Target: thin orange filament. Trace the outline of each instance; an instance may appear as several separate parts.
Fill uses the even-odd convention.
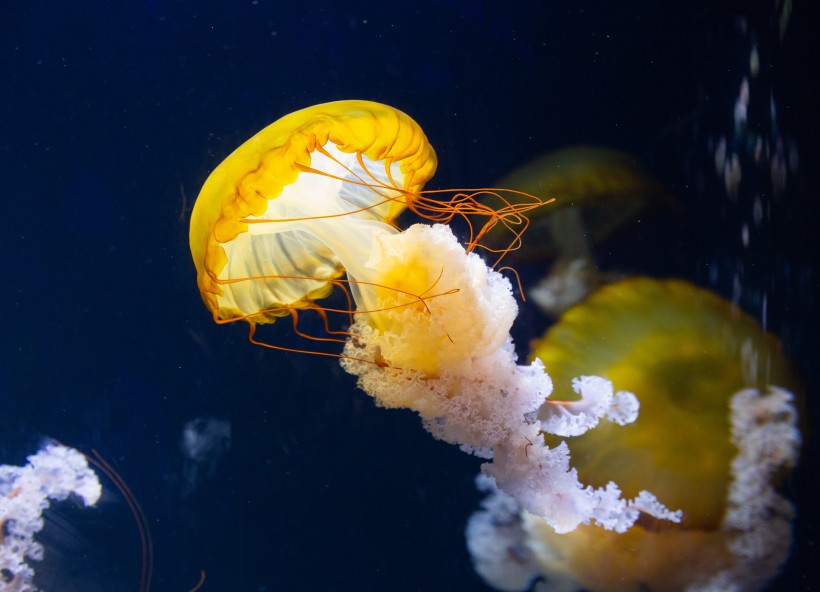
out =
[[[114,484],[123,496],[133,515],[138,528],[142,553],[142,559],[140,577],[140,592],[149,592],[153,573],[154,552],[153,543],[147,518],[138,500],[122,477],[96,450],[92,449],[92,456],[85,455],[88,461],[98,467]]]
[[[103,472],[120,492],[129,508],[134,518],[138,529],[141,547],[140,592],[149,592],[153,575],[154,551],[152,538],[147,518],[138,500],[131,490],[124,478],[106,461],[98,451],[92,449],[92,456],[82,453],[87,461]],[[66,447],[63,443],[52,437],[51,441],[56,445]],[[10,497],[16,494],[15,490]]]
[[[205,570],[201,570],[200,573],[200,578],[198,582],[189,592],[196,592],[201,589],[205,582],[206,576]]]
[[[385,285],[348,279],[331,279],[300,276],[282,276],[278,275],[252,276],[227,280],[215,280],[219,283],[228,284],[246,281],[280,279],[298,279],[327,281],[342,291],[347,301],[347,308],[337,308],[319,305],[315,302],[303,302],[298,305],[286,305],[265,309],[244,315],[240,315],[227,319],[220,319],[214,311],[214,321],[218,324],[229,324],[244,320],[249,323],[249,341],[254,344],[272,349],[297,353],[306,353],[330,357],[345,358],[371,363],[376,363],[371,360],[352,358],[337,353],[295,348],[272,344],[255,339],[258,317],[279,316],[291,316],[294,333],[304,339],[319,343],[324,342],[345,344],[348,339],[358,339],[358,335],[344,330],[332,329],[330,315],[344,315],[347,327],[353,323],[353,315],[376,313],[421,304],[428,315],[431,313],[426,301],[458,293],[458,288],[432,293],[445,271],[442,269],[435,281],[420,294],[416,294],[403,290]],[[364,285],[393,291],[408,301],[373,309],[355,309],[348,284]],[[312,312],[317,314],[322,321],[326,336],[310,335],[299,328],[300,312]]]

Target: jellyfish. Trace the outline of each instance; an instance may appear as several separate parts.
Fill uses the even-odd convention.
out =
[[[600,377],[579,376],[574,383],[581,400],[566,403],[549,399],[553,383],[539,360],[519,366],[509,332],[518,310],[509,278],[499,272],[502,257],[520,245],[530,211],[545,205],[546,200],[524,195],[515,200],[496,190],[457,191],[449,198],[422,188],[436,170],[436,155],[418,124],[397,109],[367,101],[341,101],[310,107],[285,116],[251,138],[219,165],[205,182],[191,215],[190,244],[202,297],[217,323],[248,322],[250,341],[270,348],[335,356],[380,407],[413,409],[433,436],[487,460],[482,470],[522,505],[562,533],[590,521],[606,528],[624,532],[643,512],[668,521],[681,519],[647,490],[625,500],[614,482],[595,488],[581,485],[565,444],[547,445],[542,433],[579,434],[603,422],[628,423],[636,418],[639,404],[632,393],[614,390],[612,383]],[[307,340],[304,349],[258,339],[257,325],[269,324],[289,315],[295,332]],[[508,246],[490,249],[481,241],[489,232],[503,230],[511,237]],[[426,221],[401,230],[396,219],[405,208]],[[326,329],[321,335],[307,331],[299,319],[315,314]],[[465,242],[459,242],[448,223],[458,221],[468,230]],[[341,353],[320,348],[341,343]],[[487,194],[497,202],[491,207],[484,200]]]
[[[553,369],[555,384],[564,384],[580,366],[641,394],[641,415],[633,424],[614,430],[609,425],[566,440],[581,479],[595,486],[614,479],[628,495],[648,486],[665,502],[684,511],[678,525],[645,516],[625,534],[616,536],[584,525],[564,536],[556,536],[543,520],[517,508],[515,502],[482,483],[491,494],[468,527],[469,544],[478,570],[495,586],[503,590],[526,590],[534,576],[544,576],[540,590],[640,591],[707,590],[756,590],[766,585],[786,559],[791,539],[792,506],[776,489],[796,461],[800,442],[795,394],[800,392],[799,382],[777,339],[763,331],[756,321],[712,293],[680,280],[633,278],[603,287],[586,301],[568,310],[535,346],[532,355]],[[511,563],[510,548],[519,554]]]
[[[556,198],[555,206],[534,211],[526,244],[514,254],[517,260],[550,262],[549,274],[526,293],[529,299],[551,317],[558,317],[565,309],[581,300],[600,285],[623,278],[617,273],[599,271],[593,247],[648,212],[669,208],[674,202],[661,185],[652,178],[636,158],[627,153],[608,148],[582,145],[563,148],[549,153],[523,165],[501,179],[498,185],[532,193],[543,192]],[[503,234],[497,230],[488,235],[488,241],[504,241]]]
[[[198,417],[187,422],[184,426],[180,440],[179,449],[182,457],[181,478],[181,497],[187,497],[191,495],[206,481],[213,477],[219,464],[225,457],[231,446],[231,425],[228,420],[211,417]]]
[[[43,546],[35,540],[35,536],[44,526],[42,512],[50,506],[50,500],[63,501],[71,495],[77,496],[85,506],[94,506],[101,496],[101,486],[96,474],[91,470],[85,457],[78,450],[55,444],[48,444],[38,452],[28,457],[28,463],[23,467],[0,465],[0,589],[12,591],[35,591],[33,580],[35,572],[31,562],[43,560],[44,554]]]

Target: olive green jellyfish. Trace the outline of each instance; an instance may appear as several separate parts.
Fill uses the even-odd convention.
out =
[[[436,168],[436,156],[420,127],[408,115],[387,106],[365,101],[342,101],[314,106],[284,117],[252,137],[216,168],[203,187],[192,214],[190,238],[202,298],[218,322],[248,321],[253,339],[255,326],[290,314],[297,329],[299,313],[319,314],[326,322],[327,335],[313,341],[345,343],[342,353],[320,352],[340,357],[343,368],[358,378],[358,385],[382,406],[414,409],[432,435],[491,461],[482,470],[522,505],[563,533],[591,520],[605,527],[624,531],[643,512],[671,520],[680,519],[644,490],[631,500],[622,499],[614,483],[598,489],[581,486],[564,444],[550,448],[539,433],[581,433],[604,420],[624,424],[637,417],[637,401],[632,393],[614,393],[611,382],[588,377],[578,380],[582,400],[566,403],[548,400],[553,385],[540,361],[518,366],[509,330],[518,312],[510,282],[476,254],[482,237],[496,226],[512,229],[512,243],[521,240],[517,227],[526,227],[526,213],[545,202],[531,197],[514,204],[502,198],[496,209],[478,200],[484,192],[456,194],[448,200],[436,200],[421,189]],[[456,217],[465,218],[473,232],[463,245],[445,223]],[[415,224],[401,231],[395,217],[406,207],[434,224]],[[319,304],[335,287],[348,298],[345,306]],[[340,313],[347,326],[336,330],[331,317]]]
[[[634,278],[605,286],[564,314],[531,353],[551,369],[557,392],[566,389],[579,368],[603,376],[641,396],[640,418],[617,430],[606,424],[579,437],[566,439],[581,480],[595,486],[616,480],[628,496],[646,485],[668,504],[683,510],[683,518],[677,525],[644,515],[632,529],[620,535],[585,526],[560,537],[541,520],[516,508],[513,502],[496,493],[472,519],[467,535],[477,568],[499,590],[525,590],[536,575],[546,578],[538,589],[608,591],[757,590],[775,575],[789,552],[793,506],[775,490],[785,473],[796,461],[800,439],[792,393],[801,388],[777,340],[762,330],[755,320],[715,295],[683,281]],[[509,563],[510,548],[518,552],[517,561]]]
[[[622,151],[596,146],[571,146],[554,151],[526,163],[501,179],[498,184],[530,194],[550,196],[556,200],[552,207],[539,209],[533,213],[526,241],[512,254],[516,260],[550,262],[549,275],[528,291],[528,297],[547,314],[554,317],[604,283],[620,278],[614,274],[600,272],[594,257],[594,247],[647,212],[668,207],[674,203],[659,183],[654,180],[636,158]],[[487,237],[492,242],[504,240],[504,236],[497,229]]]

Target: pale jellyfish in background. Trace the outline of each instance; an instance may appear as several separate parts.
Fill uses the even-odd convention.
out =
[[[509,330],[518,312],[510,282],[477,254],[486,233],[502,226],[510,232],[510,245],[495,251],[496,264],[511,248],[520,247],[527,213],[545,203],[534,197],[514,203],[495,192],[460,193],[444,202],[421,190],[436,168],[436,155],[419,126],[408,115],[384,105],[365,101],[343,101],[314,106],[285,116],[247,141],[214,170],[201,191],[192,214],[190,244],[203,300],[217,322],[248,321],[251,341],[272,348],[340,357],[344,369],[358,377],[359,386],[381,405],[415,410],[433,435],[489,460],[482,469],[519,503],[562,533],[590,521],[622,533],[644,512],[670,521],[681,519],[645,490],[626,501],[614,482],[594,488],[581,485],[565,444],[547,446],[541,433],[580,434],[604,420],[624,425],[636,419],[639,404],[632,393],[617,392],[606,379],[582,376],[573,383],[582,400],[568,403],[551,401],[552,382],[540,362],[518,366]],[[257,341],[257,326],[290,314],[295,332],[311,341],[305,349]],[[405,208],[435,224],[416,224],[402,232],[394,221]],[[326,330],[322,335],[308,335],[299,320],[308,314],[318,316]],[[446,224],[456,217],[467,222],[471,235],[463,245]],[[494,209],[477,199],[482,194],[492,193],[499,205]],[[321,306],[318,301],[329,296],[335,286],[343,296]],[[343,354],[319,347],[329,343],[344,343]]]
[[[200,417],[189,421],[184,425],[180,442],[180,451],[182,455],[182,483],[181,495],[185,497],[193,493],[201,483],[213,477],[218,465],[230,449],[231,445],[231,425],[228,420],[215,418]]]
[[[100,498],[101,486],[96,474],[90,468],[85,457],[76,450],[55,444],[48,444],[36,454],[28,457],[28,464],[22,467],[4,465],[0,466],[0,588],[5,592],[36,592],[33,580],[35,572],[32,561],[43,561],[45,549],[33,538],[44,526],[43,513],[50,505],[51,501],[64,501],[71,495],[79,497],[85,506],[94,506]]]
[[[554,380],[562,382],[583,366],[641,394],[641,415],[633,424],[617,429],[605,425],[582,436],[566,440],[582,480],[598,485],[615,479],[628,495],[648,486],[664,501],[683,510],[683,519],[678,525],[645,516],[623,536],[586,526],[559,537],[544,521],[521,509],[513,499],[481,482],[490,495],[470,521],[466,537],[476,568],[486,581],[500,590],[527,590],[533,578],[544,577],[537,590],[641,591],[758,590],[776,575],[789,553],[794,508],[776,489],[796,462],[801,439],[797,424],[797,403],[790,391],[800,393],[801,386],[778,341],[761,329],[757,322],[714,294],[682,281],[635,278],[608,285],[565,313],[532,352],[553,370]]]

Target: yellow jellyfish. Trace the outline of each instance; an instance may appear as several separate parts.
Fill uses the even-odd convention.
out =
[[[407,305],[402,299],[420,304],[443,290],[433,290],[437,278],[419,274],[420,267],[394,272],[391,286],[373,284],[373,272],[365,266],[375,237],[399,233],[394,220],[407,207],[430,220],[446,223],[458,216],[483,218],[481,225],[468,242],[468,251],[480,245],[481,236],[496,225],[511,227],[522,223],[526,212],[546,202],[531,197],[513,206],[492,208],[479,203],[474,195],[460,193],[447,202],[433,201],[420,192],[437,167],[436,154],[418,124],[401,111],[370,101],[340,101],[310,107],[285,116],[253,136],[220,164],[207,179],[195,204],[190,225],[190,246],[197,272],[197,281],[203,300],[218,322],[245,320],[253,327],[302,310],[349,313],[354,310],[325,309],[315,303],[337,287],[352,294],[360,314],[370,310],[372,322],[377,322],[375,299],[380,291],[395,306]]]
[[[489,460],[482,469],[526,508],[565,532],[590,519],[606,528],[625,530],[642,512],[673,521],[680,518],[645,490],[632,500],[621,499],[618,487],[583,488],[571,466],[567,446],[548,447],[539,432],[581,433],[605,420],[623,424],[634,420],[637,403],[629,393],[615,393],[608,380],[581,380],[582,401],[567,403],[547,401],[553,386],[541,363],[518,366],[509,331],[518,310],[509,280],[477,255],[483,237],[496,226],[510,230],[510,245],[490,251],[497,260],[520,243],[528,212],[547,202],[529,195],[513,201],[496,191],[457,192],[447,200],[434,199],[435,192],[421,190],[436,168],[435,154],[420,127],[408,115],[387,106],[365,101],[343,101],[311,107],[284,117],[252,137],[216,168],[203,187],[192,214],[190,242],[203,300],[218,322],[248,321],[253,341],[255,326],[291,314],[297,332],[317,342],[343,342],[343,352],[312,351],[340,357],[344,369],[358,378],[358,385],[381,405],[415,410],[433,435]],[[327,330],[324,336],[307,335],[298,328],[298,315],[306,310],[323,318]],[[405,207],[434,224],[414,224],[402,232],[394,221]],[[466,222],[470,237],[462,244],[446,224],[458,216]],[[319,304],[335,288],[347,297],[341,304]],[[499,204],[493,208],[480,200],[489,192]],[[549,409],[542,420],[533,414],[541,407]]]
[[[513,567],[520,583],[538,573],[546,578],[543,590],[662,591],[713,589],[755,590],[763,586],[778,570],[788,554],[792,506],[774,490],[787,469],[795,465],[800,439],[791,392],[799,392],[799,383],[777,340],[763,331],[755,320],[713,294],[682,281],[635,278],[608,285],[566,312],[535,347],[532,355],[551,368],[557,391],[566,391],[578,371],[597,373],[640,396],[641,412],[635,423],[615,429],[610,424],[566,440],[581,480],[595,486],[616,480],[627,496],[646,486],[667,503],[684,511],[679,525],[644,517],[629,531],[621,536],[585,526],[560,537],[542,521],[522,512],[517,535],[504,534],[527,552],[527,558]],[[476,563],[480,570],[494,564],[494,579],[502,589],[521,590],[526,587],[504,587],[504,567],[485,559]],[[520,574],[522,562],[529,565],[526,575]]]
[[[309,308],[315,300],[329,294],[334,281],[347,269],[353,276],[368,255],[373,234],[395,232],[391,222],[408,205],[404,197],[420,190],[436,170],[436,156],[420,128],[405,114],[374,102],[342,101],[301,110],[284,117],[249,139],[213,171],[202,188],[191,217],[190,245],[197,272],[199,288],[206,305],[220,320],[243,318],[252,323],[268,323],[299,308]]]

